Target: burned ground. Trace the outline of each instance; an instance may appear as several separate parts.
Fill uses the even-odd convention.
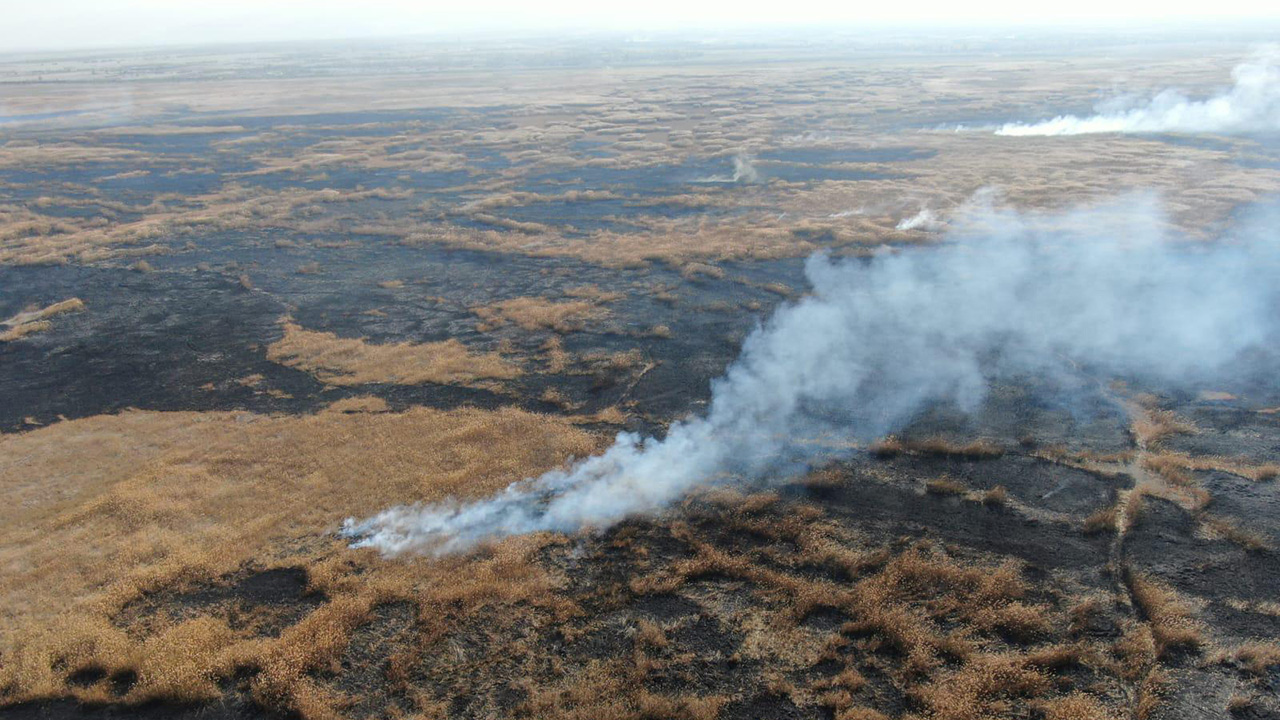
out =
[[[293,75],[267,85],[255,60],[227,68],[200,57],[109,58],[9,68],[10,116],[0,126],[0,319],[10,318],[0,348],[0,717],[29,718],[737,718],[1142,720],[1280,716],[1280,495],[1280,398],[1270,374],[1242,374],[1210,387],[1175,387],[1144,377],[1022,377],[995,385],[979,409],[931,406],[890,438],[838,446],[804,475],[708,488],[667,512],[591,533],[513,537],[462,556],[382,558],[336,536],[341,522],[401,503],[475,498],[602,449],[620,429],[656,434],[704,405],[746,336],[780,304],[806,293],[802,258],[817,250],[852,256],[938,241],[936,229],[898,227],[924,209],[941,218],[984,185],[1005,187],[1010,205],[1037,210],[1094,200],[1140,184],[1166,194],[1171,223],[1196,236],[1232,222],[1232,208],[1280,190],[1280,171],[1253,139],[1103,136],[1067,143],[956,131],[954,126],[1087,110],[1118,63],[1076,48],[1053,60],[1023,46],[1002,54],[955,50],[948,68],[910,53],[656,44],[625,58],[554,48],[461,61],[440,48],[363,56],[355,72],[322,53],[276,58]],[[1236,57],[1199,46],[1194,64],[1170,48],[1149,49],[1128,77],[1142,87],[1211,86]],[[126,123],[103,92],[121,81],[135,91]]]

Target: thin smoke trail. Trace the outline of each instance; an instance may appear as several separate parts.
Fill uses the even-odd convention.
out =
[[[1008,123],[995,130],[998,136],[1051,136],[1102,133],[1147,133],[1178,132],[1230,134],[1280,132],[1280,53],[1273,49],[1260,55],[1256,61],[1240,64],[1232,72],[1233,86],[1229,89],[1205,100],[1192,100],[1175,90],[1164,90],[1142,107],[1100,113],[1085,117],[1067,115],[1032,124]]]
[[[788,478],[837,445],[806,442],[815,435],[862,442],[897,429],[930,404],[947,401],[972,410],[983,400],[990,379],[1030,373],[1067,378],[1075,362],[1113,373],[1138,373],[1179,381],[1219,370],[1275,337],[1277,238],[1269,222],[1213,244],[1180,243],[1166,236],[1157,202],[1141,195],[1105,207],[1052,216],[997,211],[981,202],[959,212],[944,243],[934,247],[884,253],[869,259],[835,260],[820,253],[806,262],[811,294],[781,308],[747,338],[738,358],[713,385],[708,413],[676,422],[661,440],[622,432],[604,453],[514,485],[486,500],[391,508],[365,520],[348,519],[342,531],[354,544],[392,554],[409,551],[439,554],[466,550],[481,541],[520,533],[601,528],[633,515],[658,512],[699,486],[739,479]]]

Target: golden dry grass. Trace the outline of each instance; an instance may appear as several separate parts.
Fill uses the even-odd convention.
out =
[[[927,493],[944,496],[951,495],[959,496],[966,493],[967,487],[962,483],[948,477],[932,478],[926,482],[925,487]]]
[[[988,439],[980,439],[960,444],[940,436],[935,436],[919,440],[909,440],[894,436],[889,436],[871,445],[869,449],[874,456],[882,458],[889,458],[904,454],[971,460],[988,459],[999,457],[1004,454],[1003,448]]]
[[[1135,602],[1145,616],[1155,642],[1157,654],[1162,655],[1176,649],[1197,649],[1204,643],[1204,628],[1197,618],[1197,613],[1192,605],[1172,588],[1148,575],[1127,568],[1124,579]]]
[[[1218,471],[1261,482],[1273,480],[1280,475],[1280,464],[1272,463],[1251,463],[1242,459],[1216,456],[1193,456],[1182,452],[1162,451],[1148,454],[1143,459],[1144,465],[1168,477],[1173,477],[1177,471]]]
[[[1131,425],[1132,432],[1141,447],[1153,449],[1159,446],[1165,439],[1178,434],[1192,434],[1198,431],[1195,425],[1168,410],[1148,409],[1144,408],[1135,418]]]
[[[52,328],[52,323],[45,321],[35,321],[21,324],[15,327],[0,332],[0,342],[10,342],[18,340],[33,334],[44,332]]]
[[[1045,720],[1118,720],[1118,716],[1095,697],[1079,692],[1075,692],[1068,695],[1043,702],[1039,706],[1044,715]]]
[[[8,342],[20,339],[29,335],[46,331],[53,327],[49,319],[65,313],[81,312],[86,309],[84,302],[78,298],[71,298],[42,308],[36,307],[25,310],[10,318],[0,322],[0,326],[7,328],[0,331],[0,342]]]
[[[0,323],[4,325],[12,327],[31,322],[45,320],[64,313],[85,311],[86,307],[83,301],[78,298],[71,298],[42,308],[37,308],[24,311]]]
[[[1224,517],[1213,515],[1205,515],[1200,518],[1202,523],[1209,528],[1211,532],[1252,552],[1264,552],[1272,549],[1272,545],[1268,538],[1259,532],[1241,527],[1236,521]]]
[[[1113,532],[1117,530],[1118,509],[1115,504],[1098,510],[1086,517],[1083,522],[1083,532],[1090,535]]]
[[[375,344],[356,338],[342,338],[333,333],[309,331],[287,319],[282,322],[283,338],[267,347],[267,357],[272,361],[309,372],[325,383],[347,386],[374,383],[411,384],[429,383],[492,387],[495,380],[510,380],[520,375],[520,369],[497,354],[473,352],[456,339],[421,344],[409,343]]]
[[[1009,499],[1008,491],[1002,485],[996,485],[982,494],[981,499],[982,504],[991,507],[1000,507],[1006,505]]]
[[[329,404],[325,407],[325,411],[348,413],[375,413],[388,412],[390,408],[386,401],[376,396],[356,396],[342,399]]]
[[[1234,657],[1248,672],[1256,676],[1264,676],[1273,668],[1280,666],[1280,644],[1273,642],[1263,642],[1259,641],[1244,644],[1235,650]]]
[[[606,291],[593,284],[570,288],[565,291],[566,296],[587,300],[596,303],[603,303],[614,302],[625,297],[624,293],[616,291]]]
[[[550,330],[560,333],[580,331],[588,321],[601,318],[608,312],[597,306],[595,300],[552,301],[539,297],[525,296],[471,309],[482,321],[481,330],[500,327],[510,322],[527,331]]]
[[[585,433],[564,420],[510,409],[438,411],[420,408],[401,413],[323,413],[302,417],[269,417],[238,413],[178,413],[134,412],[69,421],[0,440],[0,577],[0,686],[6,700],[70,693],[88,700],[103,689],[67,687],[65,674],[86,667],[136,670],[140,679],[126,700],[208,698],[216,691],[214,680],[236,663],[261,668],[254,692],[281,707],[299,709],[316,699],[306,671],[324,664],[373,605],[392,597],[411,597],[421,604],[482,603],[517,597],[555,606],[547,591],[550,580],[527,561],[548,540],[541,536],[517,538],[477,561],[454,560],[423,565],[381,562],[367,553],[346,551],[329,535],[346,516],[364,516],[397,502],[479,496],[598,449],[605,439]],[[310,582],[331,601],[277,639],[250,638],[209,618],[168,626],[146,639],[129,635],[109,621],[128,603],[156,588],[217,577],[248,562],[267,567],[280,562],[309,563]]]

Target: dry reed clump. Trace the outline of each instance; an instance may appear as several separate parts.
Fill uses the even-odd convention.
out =
[[[778,601],[780,616],[770,627],[790,627],[816,611],[831,607],[852,619],[841,628],[842,636],[855,639],[866,652],[888,652],[900,659],[892,673],[904,685],[918,690],[917,698],[931,713],[965,712],[981,714],[983,708],[997,708],[1014,679],[1036,679],[1026,689],[1031,695],[1050,687],[1043,669],[1085,657],[1079,649],[1005,657],[988,651],[1008,636],[1028,641],[1049,634],[1055,625],[1052,608],[1025,600],[1029,589],[1015,563],[992,565],[959,561],[921,545],[896,555],[852,553],[836,544],[813,519],[795,523],[774,514],[754,515],[746,499],[742,500],[732,525],[754,535],[797,544],[800,552],[794,561],[806,567],[841,567],[857,581],[848,587],[820,579],[804,578],[774,569],[748,556],[733,554],[694,539],[695,556],[675,563],[668,574],[632,578],[631,589],[637,593],[669,594],[686,583],[705,577],[729,578],[747,581],[759,593]],[[849,688],[834,680],[818,686],[827,705],[840,712],[847,701],[839,692],[854,693],[865,681],[854,672]],[[964,675],[942,672],[948,664],[961,666]],[[985,684],[979,680],[989,673],[993,679]]]
[[[1243,644],[1234,651],[1234,658],[1246,671],[1255,676],[1263,677],[1272,669],[1280,666],[1280,643],[1256,641]]]
[[[505,360],[497,353],[475,353],[455,339],[423,344],[408,343],[372,344],[361,339],[341,338],[334,333],[309,331],[286,318],[282,323],[284,337],[267,347],[267,357],[274,362],[307,371],[325,383],[347,386],[373,383],[412,384],[430,383],[493,387],[492,381],[513,379],[520,374],[519,368]]]
[[[565,295],[599,304],[604,303],[614,302],[625,297],[624,293],[616,291],[610,291],[602,290],[598,285],[592,284],[573,287],[565,290]]]
[[[680,274],[685,280],[694,281],[702,277],[708,277],[714,279],[722,279],[725,275],[724,269],[718,266],[700,262],[689,262],[680,267]]]
[[[300,417],[268,417],[237,413],[177,413],[135,412],[70,421],[0,439],[0,568],[0,702],[69,694],[91,700],[106,690],[68,686],[68,675],[85,668],[137,673],[137,682],[123,700],[208,698],[235,665],[261,668],[256,693],[298,710],[325,700],[302,671],[330,661],[348,633],[378,601],[403,596],[440,611],[456,603],[525,602],[557,607],[550,578],[530,561],[546,537],[518,538],[477,559],[436,564],[388,563],[368,554],[347,552],[326,536],[347,516],[363,516],[410,497],[427,501],[483,495],[599,449],[604,439],[584,433],[565,420],[511,409],[438,411],[417,407],[403,413],[353,414],[326,412]],[[158,627],[151,636],[134,637],[113,624],[121,608],[155,589],[209,581],[251,562],[270,562],[283,550],[297,554],[288,562],[309,564],[310,584],[331,600],[278,638],[256,638],[207,616]]]
[[[964,484],[949,477],[941,477],[928,480],[925,485],[926,492],[930,494],[945,496],[950,495],[955,496],[964,495],[968,489]]]
[[[976,658],[958,670],[946,673],[937,681],[916,689],[913,693],[917,700],[928,709],[927,717],[938,720],[971,720],[1005,713],[1015,703],[1024,703],[1048,690],[1052,684],[1051,678],[1041,670],[1029,667],[1017,655],[990,655]]]
[[[1204,642],[1204,628],[1198,620],[1194,608],[1173,589],[1145,574],[1126,567],[1124,574],[1124,580],[1136,604],[1145,617],[1154,641],[1157,656],[1164,656],[1172,651],[1180,649],[1197,650]]]
[[[1001,485],[996,485],[982,494],[980,500],[983,505],[990,507],[1001,507],[1007,504],[1009,496],[1008,491]]]
[[[1224,601],[1227,606],[1242,612],[1250,612],[1280,618],[1280,602],[1270,601],[1248,601],[1235,598],[1231,598]]]
[[[1199,431],[1197,427],[1172,411],[1153,409],[1139,401],[1141,407],[1131,425],[1132,434],[1141,447],[1151,449],[1158,447],[1167,438],[1179,434],[1193,434]]]
[[[1156,668],[1148,672],[1139,685],[1136,699],[1133,710],[1133,716],[1138,720],[1150,720],[1163,703],[1164,696],[1170,688],[1172,682],[1167,672],[1160,668]]]
[[[381,413],[390,411],[390,407],[386,401],[376,396],[356,396],[339,400],[329,404],[324,408],[327,412],[350,413]]]
[[[840,711],[836,715],[836,720],[889,720],[889,716],[874,709],[865,707],[851,707]]]
[[[1003,448],[988,439],[980,439],[966,443],[956,443],[940,436],[935,436],[921,440],[907,440],[894,436],[889,436],[871,445],[869,449],[873,456],[884,459],[890,458],[905,454],[966,460],[977,460],[998,458],[1004,454]]]
[[[530,696],[515,708],[515,717],[557,718],[565,720],[715,720],[729,699],[721,695],[687,695],[672,697],[656,694],[644,685],[649,671],[658,669],[648,658],[640,654],[633,662],[592,660],[582,671],[563,677],[561,681],[532,687]]]
[[[1201,520],[1213,533],[1251,552],[1264,552],[1272,549],[1272,545],[1268,538],[1260,533],[1240,527],[1236,522],[1220,516],[1212,515],[1203,515]]]
[[[1077,691],[1065,696],[1038,703],[1038,707],[1043,714],[1045,720],[1118,720],[1118,715],[1093,696]]]
[[[1217,471],[1260,482],[1273,480],[1280,475],[1280,464],[1272,463],[1263,463],[1257,464],[1246,462],[1240,459],[1216,456],[1193,456],[1182,452],[1163,451],[1156,453],[1148,453],[1143,458],[1143,465],[1164,477],[1174,484],[1195,482],[1187,479],[1189,471]]]
[[[28,322],[0,332],[0,342],[10,342],[18,340],[33,334],[44,332],[52,328],[52,323],[47,321],[35,321],[33,322]]]
[[[1119,515],[1118,504],[1105,507],[1096,511],[1085,518],[1082,525],[1083,532],[1087,535],[1094,535],[1105,533],[1116,532]]]
[[[10,318],[0,322],[0,325],[8,329],[0,330],[0,342],[8,342],[20,339],[32,334],[49,330],[52,326],[49,318],[68,313],[85,311],[86,307],[83,301],[78,298],[72,298],[41,308],[33,308],[25,310]]]
[[[579,300],[557,302],[538,297],[525,296],[471,309],[483,321],[480,327],[482,331],[513,323],[526,331],[551,330],[560,333],[576,332],[584,328],[587,321],[602,318],[607,312],[593,301]]]

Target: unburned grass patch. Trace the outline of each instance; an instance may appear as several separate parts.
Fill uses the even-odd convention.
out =
[[[510,322],[527,331],[550,330],[560,333],[574,332],[583,329],[588,321],[600,318],[607,314],[603,308],[598,307],[599,298],[587,300],[553,301],[544,298],[528,296],[516,298],[478,307],[472,310],[482,321],[481,330],[500,327]]]
[[[68,680],[77,670],[99,668],[105,674],[136,673],[125,700],[195,700],[213,697],[216,681],[238,666],[261,672],[259,696],[299,710],[318,697],[298,668],[324,667],[348,630],[377,602],[404,596],[445,608],[460,602],[474,606],[517,598],[555,605],[547,575],[529,563],[546,537],[517,538],[472,561],[423,565],[385,562],[370,554],[347,551],[330,535],[346,516],[364,516],[397,502],[483,495],[599,449],[605,439],[586,433],[565,420],[511,409],[440,411],[417,407],[402,413],[326,412],[300,417],[269,417],[240,413],[177,413],[135,412],[63,422],[21,434],[0,437],[0,486],[7,501],[0,511],[0,657],[0,702],[59,695],[99,698],[105,686],[75,687]],[[278,637],[257,637],[251,617],[232,624],[206,612],[170,622],[157,615],[141,636],[131,635],[115,623],[123,607],[166,588],[184,587],[234,572],[248,561],[266,563],[283,556],[308,564],[309,586],[330,600]]]
[[[267,347],[267,357],[272,361],[312,373],[321,381],[334,385],[348,386],[374,383],[409,384],[429,383],[492,387],[495,381],[514,379],[521,374],[519,367],[502,358],[498,353],[474,352],[455,339],[429,343],[406,342],[382,344],[371,343],[359,338],[342,338],[333,333],[310,331],[287,319],[282,322],[284,337]]]
[[[981,460],[1001,457],[1004,453],[1004,449],[992,441],[985,439],[979,439],[967,442],[956,442],[940,436],[935,436],[918,440],[904,439],[897,436],[889,436],[873,444],[868,450],[875,458],[887,459],[906,454],[928,457],[938,457],[961,460]]]
[[[52,328],[53,324],[49,319],[66,313],[81,312],[86,309],[85,303],[78,298],[72,298],[43,307],[32,307],[6,320],[0,322],[0,342],[12,342],[36,333],[44,332]]]

